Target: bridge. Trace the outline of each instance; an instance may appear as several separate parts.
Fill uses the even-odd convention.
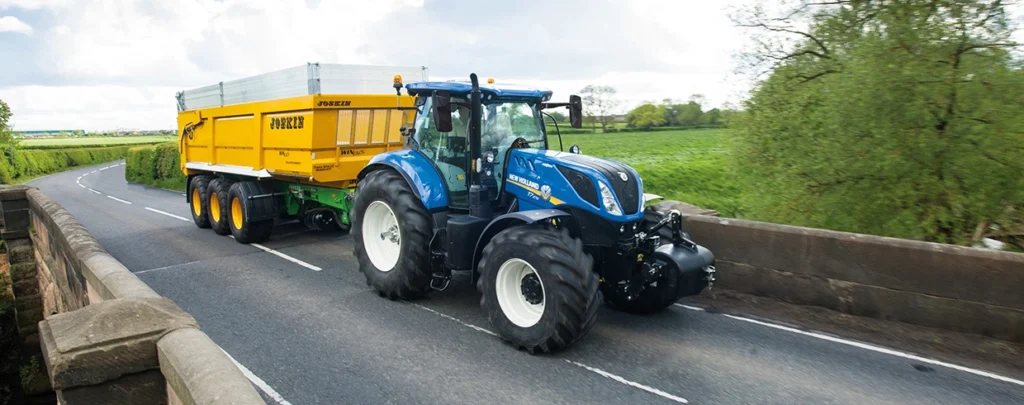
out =
[[[785,404],[803,403],[1024,404],[1024,255],[970,248],[753,222],[707,215],[688,215],[686,229],[718,257],[719,281],[711,291],[654,316],[634,316],[602,309],[595,327],[580,344],[554,355],[529,355],[501,343],[488,328],[475,288],[460,280],[448,291],[410,302],[382,300],[368,288],[356,268],[351,238],[342,232],[312,233],[298,224],[284,224],[266,244],[245,245],[193,226],[183,194],[125,183],[122,162],[51,175],[31,182],[29,188],[3,186],[0,196],[6,254],[0,265],[12,278],[24,361],[43,360],[25,389],[67,405],[104,403],[241,404],[441,403],[604,403]]]

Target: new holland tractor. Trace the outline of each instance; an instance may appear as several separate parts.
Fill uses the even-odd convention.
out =
[[[358,265],[368,284],[382,296],[392,299],[413,299],[448,287],[454,272],[468,272],[482,295],[481,304],[493,329],[504,340],[531,353],[556,351],[572,345],[592,328],[601,302],[630,313],[652,313],[670,306],[680,298],[697,294],[714,281],[714,257],[709,250],[691,241],[683,229],[679,211],[659,212],[646,208],[642,182],[635,169],[619,162],[583,155],[575,144],[568,152],[554,151],[544,126],[544,109],[568,108],[572,127],[581,127],[582,103],[578,96],[571,96],[568,103],[550,103],[552,92],[510,85],[480,84],[474,73],[468,81],[407,83],[407,93],[415,98],[416,117],[413,125],[402,130],[407,139],[405,148],[376,154],[358,174],[358,185],[352,205],[352,232]]]

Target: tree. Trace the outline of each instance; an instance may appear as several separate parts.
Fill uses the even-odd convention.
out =
[[[1024,98],[1024,75],[1020,61],[1013,58],[1010,22],[1003,3],[997,0],[803,1],[775,16],[756,6],[735,17],[741,25],[755,29],[753,50],[744,55],[748,71],[761,79],[736,123],[734,155],[738,172],[750,175],[747,215],[763,220],[949,243],[971,243],[995,228],[1008,229],[1021,224],[1012,216],[1024,207]]]
[[[558,124],[559,123],[564,123],[568,122],[568,119],[566,115],[560,112],[556,111],[552,111],[547,113],[551,116],[551,118],[546,118],[545,122],[549,122],[552,117]]]
[[[630,111],[626,116],[627,125],[630,127],[648,129],[653,127],[662,126],[666,124],[665,113],[666,107],[663,105],[657,106],[651,103],[646,103]]]
[[[10,120],[13,114],[8,105],[2,100],[0,100],[0,146],[14,144],[16,141],[11,133]]]
[[[675,120],[678,124],[676,125],[691,126],[699,124],[703,113],[700,104],[694,101],[691,101],[686,104],[676,106],[677,114]]]
[[[614,118],[614,114],[618,107],[619,101],[615,99],[616,95],[616,89],[610,86],[596,85],[587,85],[580,92],[586,113],[592,125],[599,123],[604,131]]]

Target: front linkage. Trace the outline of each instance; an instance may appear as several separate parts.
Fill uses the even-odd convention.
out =
[[[640,267],[627,282],[619,285],[621,295],[628,301],[633,301],[654,282],[667,279],[669,275],[665,272],[694,270],[692,266],[699,265],[703,273],[702,281],[706,282],[708,290],[713,286],[716,271],[713,258],[704,265],[700,265],[698,260],[689,260],[711,254],[708,251],[689,239],[689,235],[683,231],[682,216],[679,211],[673,209],[646,230],[639,232],[632,238],[619,244],[619,251],[636,254],[636,265]],[[663,242],[663,236],[669,236],[669,245]],[[670,236],[658,231],[668,228]],[[686,250],[682,252],[674,251],[675,246]],[[655,254],[660,251],[665,254]]]

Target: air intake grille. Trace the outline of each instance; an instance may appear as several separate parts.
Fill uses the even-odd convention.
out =
[[[593,180],[589,178],[581,172],[561,166],[557,166],[558,170],[566,177],[574,189],[583,199],[596,207],[599,207],[599,202],[597,190]]]

